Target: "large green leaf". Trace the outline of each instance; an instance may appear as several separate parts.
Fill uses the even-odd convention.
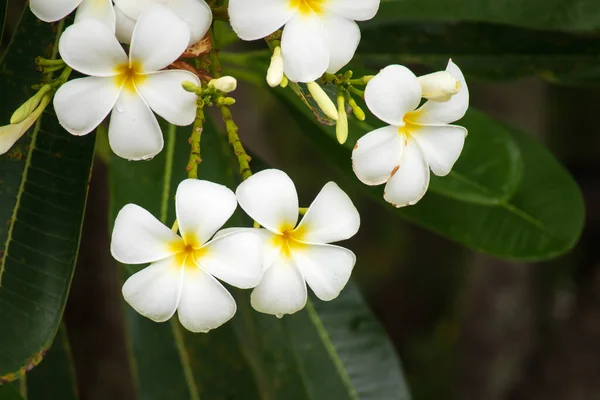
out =
[[[0,400],[23,400],[23,398],[20,394],[18,390],[11,384],[3,384],[5,385],[0,385]]]
[[[464,153],[455,168],[466,185],[455,185],[452,180],[444,183],[450,177],[432,179],[432,186],[424,198],[415,206],[397,210],[382,200],[382,188],[370,188],[360,184],[353,176],[350,163],[350,150],[356,141],[365,131],[365,124],[352,124],[350,139],[344,148],[336,144],[333,128],[321,125],[307,113],[305,105],[293,93],[280,91],[276,92],[288,107],[292,115],[325,156],[333,160],[357,187],[376,197],[383,206],[391,212],[427,227],[451,239],[476,250],[508,258],[535,260],[551,258],[564,253],[574,246],[583,228],[584,206],[580,190],[572,178],[543,147],[525,134],[497,122],[477,110],[470,110],[459,123],[469,130]],[[516,146],[519,156],[506,157],[500,147],[494,143],[500,138],[509,138],[509,148]],[[520,165],[510,174],[502,174],[501,170],[514,168],[515,162]]]
[[[524,76],[537,75],[553,82],[568,83],[584,83],[600,81],[600,43],[597,37],[559,32],[548,32],[501,25],[481,23],[425,23],[393,22],[367,25],[362,30],[362,40],[355,59],[362,62],[372,70],[376,70],[386,65],[397,63],[421,63],[436,69],[443,67],[449,58],[453,59],[469,77],[494,80],[512,79]]]
[[[0,324],[2,331],[0,338],[0,381],[13,380],[38,364],[48,349],[59,327],[76,261],[93,155],[94,137],[74,137],[61,129],[52,111],[47,111],[36,125],[6,154],[0,157],[0,260]],[[4,124],[8,122],[13,111],[32,94],[30,86],[39,81],[40,76],[35,70],[34,57],[45,54],[56,36],[56,29],[49,25],[39,23],[27,10],[5,57],[0,72],[0,91],[2,98],[0,109],[0,120]]]
[[[390,343],[356,291],[350,287],[324,314],[323,321],[317,311],[304,311],[293,317],[277,318],[255,312],[249,305],[249,292],[231,289],[238,302],[238,311],[232,322],[206,334],[192,334],[183,329],[175,319],[165,324],[156,324],[136,314],[126,306],[126,319],[139,398],[179,398],[310,399],[342,399],[375,398],[379,392],[389,399],[408,399],[399,363]],[[111,208],[113,217],[123,204],[133,202],[145,207],[169,223],[174,221],[173,199],[177,183],[184,178],[189,146],[185,128],[167,134],[167,149],[151,162],[130,164],[112,156],[110,165],[111,185]],[[218,134],[208,123],[202,136],[202,152],[204,161],[199,168],[199,176],[235,188],[237,178],[226,138]],[[303,353],[305,346],[323,351],[322,357],[307,360]],[[245,219],[237,213],[231,222],[239,226]],[[310,339],[299,337],[295,327],[309,334]],[[329,380],[328,387],[316,383],[316,378]],[[337,302],[342,320],[334,318]],[[313,374],[316,369],[327,372],[320,376]],[[329,393],[340,393],[343,397],[330,397]]]
[[[549,29],[573,31],[593,30],[600,27],[600,9],[596,0],[430,0],[382,0],[379,12],[376,21],[458,21],[462,20],[492,22],[541,29]]]

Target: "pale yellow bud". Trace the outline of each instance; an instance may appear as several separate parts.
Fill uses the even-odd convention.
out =
[[[315,101],[324,114],[330,118],[336,121],[338,120],[338,112],[334,103],[324,91],[318,83],[314,82],[309,82],[307,85],[309,91]]]
[[[25,133],[37,120],[41,115],[51,100],[52,96],[48,94],[41,98],[37,108],[24,119],[18,123],[0,127],[0,155],[9,151],[16,141],[22,137]]]
[[[338,118],[336,126],[336,135],[337,139],[340,144],[344,144],[347,140],[348,136],[348,121],[344,96],[344,94],[340,93],[337,98],[338,112]]]
[[[284,77],[284,73],[283,60],[281,52],[281,48],[279,46],[274,49],[269,68],[267,72],[267,82],[271,87],[275,87],[280,85]]]
[[[30,114],[36,110],[43,98],[46,93],[51,89],[50,85],[46,84],[32,97],[24,103],[15,111],[11,117],[10,122],[12,124],[17,124],[25,120]]]
[[[225,93],[229,93],[237,89],[237,80],[233,77],[229,76],[225,76],[220,78],[211,80],[208,84],[209,87],[213,87],[218,90]]]
[[[452,96],[460,91],[460,82],[447,71],[440,71],[419,77],[417,77],[422,89],[422,97],[431,100],[439,102],[447,102]]]

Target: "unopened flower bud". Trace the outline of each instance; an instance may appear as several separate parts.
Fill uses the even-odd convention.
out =
[[[282,88],[286,88],[287,87],[289,83],[289,79],[284,75],[282,80],[280,84],[281,89]]]
[[[343,92],[339,92],[337,99],[338,113],[338,118],[336,126],[336,135],[337,139],[340,144],[344,144],[347,140],[348,136],[348,121],[344,96]]]
[[[42,100],[47,92],[51,89],[50,85],[46,84],[32,97],[20,106],[12,115],[10,120],[10,124],[17,124],[23,121],[33,113],[39,105]]]
[[[40,100],[37,108],[30,113],[27,117],[17,123],[12,124],[0,127],[0,155],[9,151],[16,141],[20,139],[37,120],[41,115],[52,99],[52,95],[46,94]]]
[[[447,71],[440,71],[419,77],[417,77],[422,89],[422,97],[431,100],[439,102],[447,102],[452,96],[460,91],[460,82]]]
[[[187,91],[193,93],[195,93],[201,88],[192,82],[188,81],[183,81],[182,84],[183,89]]]
[[[318,83],[314,82],[309,82],[307,85],[309,91],[316,103],[326,116],[336,121],[338,120],[338,112],[334,103],[325,92]]]
[[[284,73],[283,60],[281,52],[281,48],[278,46],[274,49],[269,68],[267,72],[267,81],[270,87],[275,87],[281,84],[284,77]]]
[[[366,117],[365,113],[360,106],[358,106],[354,99],[350,97],[348,100],[348,104],[352,109],[354,115],[358,120],[363,121],[367,118]]]
[[[237,88],[237,80],[233,77],[229,76],[225,76],[220,78],[211,80],[208,84],[209,87],[213,87],[218,90],[225,93],[229,93],[233,91]]]

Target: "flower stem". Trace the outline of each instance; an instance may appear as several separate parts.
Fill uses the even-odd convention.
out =
[[[199,99],[197,107],[196,116],[193,126],[192,132],[189,141],[191,148],[189,159],[186,169],[188,173],[188,178],[193,179],[198,179],[198,165],[202,162],[201,155],[201,137],[203,130],[205,119],[203,106],[201,99]]]

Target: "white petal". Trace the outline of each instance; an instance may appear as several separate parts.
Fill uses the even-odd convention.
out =
[[[412,138],[417,142],[421,150],[425,160],[435,175],[444,176],[449,173],[461,154],[467,134],[467,130],[463,127],[451,125],[430,126],[423,126],[411,125],[411,129],[414,127],[416,130],[411,130],[411,134]]]
[[[219,238],[232,233],[247,232],[251,232],[259,238],[261,243],[263,259],[263,263],[262,270],[265,271],[275,260],[279,255],[281,251],[281,240],[276,237],[281,236],[273,233],[266,229],[260,228],[226,228],[217,232],[212,240],[215,240]]]
[[[334,12],[344,16],[345,17],[357,21],[363,21],[372,19],[376,14],[379,8],[380,0],[329,0],[325,2],[325,7]]]
[[[289,79],[294,82],[311,82],[317,80],[328,69],[330,58],[330,54],[324,29],[323,30],[320,18],[312,12],[309,14],[298,13],[292,17],[286,25],[283,31],[281,45],[282,55],[284,62],[284,72]]]
[[[373,114],[390,125],[403,126],[405,114],[416,109],[421,101],[421,87],[417,78],[412,71],[405,67],[400,65],[390,65],[379,72],[368,84],[365,90],[365,100],[368,107]]]
[[[74,10],[81,2],[81,0],[30,0],[30,6],[31,10],[36,17],[45,22],[54,22],[64,18]]]
[[[119,41],[123,43],[129,44],[136,24],[136,19],[131,18],[122,11],[119,7],[115,6],[114,8],[116,16],[116,36]]]
[[[239,37],[244,40],[256,40],[266,37],[280,28],[288,22],[297,9],[290,6],[289,1],[275,0],[230,0],[229,3],[228,11],[232,27]]]
[[[69,132],[74,135],[84,135],[90,133],[104,120],[116,103],[121,90],[112,77],[86,77],[72,80],[61,86],[54,97],[54,106],[57,117],[61,125]]]
[[[89,19],[97,20],[102,23],[114,32],[116,23],[116,17],[113,5],[112,0],[83,0],[79,7],[78,7],[75,19],[75,23],[81,22],[82,20]]]
[[[353,170],[361,182],[373,186],[383,184],[389,180],[394,170],[400,166],[402,154],[405,144],[405,136],[399,133],[398,128],[394,126],[387,126],[368,133],[358,140],[352,154],[352,158]]]
[[[109,143],[114,153],[123,158],[130,160],[142,160],[151,159],[162,150],[164,143],[161,129],[155,117],[149,107],[138,93],[133,91],[128,88],[124,88],[121,92],[116,104],[112,111],[109,129]]]
[[[312,245],[293,250],[292,254],[297,266],[307,283],[318,298],[324,301],[329,301],[335,299],[348,282],[352,271],[356,261],[356,257],[353,252],[342,247],[329,245]]]
[[[237,206],[235,195],[229,188],[212,182],[192,179],[187,179],[179,184],[176,195],[176,209],[180,232],[188,244],[198,248],[208,241],[225,223],[231,217]]]
[[[151,7],[140,16],[133,33],[131,41],[130,56],[131,60],[141,63],[143,72],[153,72],[158,71],[166,67],[179,58],[188,46],[190,36],[190,32],[186,23],[166,7],[158,4]]]
[[[128,59],[123,49],[115,37],[113,32],[103,24],[94,20],[84,20],[67,28],[61,36],[59,44],[59,51],[62,58],[69,66],[83,74],[102,77],[115,76],[118,72],[115,68],[128,64]]]
[[[196,115],[197,96],[193,93],[188,92],[183,89],[182,84],[185,81],[190,81],[200,87],[200,80],[193,74],[187,71],[179,70],[169,70],[146,74],[142,82],[136,85],[137,90],[152,110],[172,124],[180,126],[186,126],[193,123]]]
[[[244,289],[255,287],[261,281],[263,270],[263,253],[262,249],[263,243],[263,235],[254,231],[260,231],[257,229],[230,233],[209,242],[200,252],[201,256],[195,259],[196,263],[203,269],[212,275],[225,282],[233,286]]]
[[[129,305],[142,315],[156,322],[163,322],[169,320],[173,315],[177,308],[181,291],[183,272],[183,268],[176,264],[176,257],[170,257],[152,264],[131,276],[124,284],[122,290],[124,298]]]
[[[360,225],[360,216],[356,208],[347,194],[334,182],[329,182],[323,188],[311,205],[296,230],[301,233],[302,237],[297,239],[306,243],[329,243],[348,239],[357,233]]]
[[[151,213],[139,206],[132,204],[128,204],[121,209],[116,218],[112,234],[111,245],[111,253],[117,261],[127,264],[140,264],[157,261],[173,255],[177,244],[181,242],[181,238],[155,218]]]
[[[416,123],[421,124],[448,124],[456,121],[462,118],[465,114],[469,105],[469,90],[463,74],[459,67],[450,60],[446,70],[455,78],[459,81],[461,87],[459,92],[451,97],[450,101],[442,102],[428,101],[415,112],[415,117],[410,116],[411,120]]]
[[[256,221],[269,230],[276,233],[281,233],[287,230],[293,229],[296,225],[298,218],[298,198],[295,186],[293,182],[287,174],[282,171],[274,169],[268,169],[255,174],[239,185],[236,191],[237,200],[246,213]]]
[[[190,30],[189,46],[201,40],[208,30],[212,22],[212,12],[210,8],[204,0],[171,0],[168,5],[170,10],[171,10],[184,21],[186,22]]]
[[[294,263],[293,259],[289,257],[278,257],[274,263],[267,269],[260,284],[254,289],[251,295],[251,303],[253,308],[260,312],[280,316],[287,314],[292,314],[300,310],[305,306],[307,299],[307,291],[306,284],[302,275]]]
[[[187,266],[184,273],[184,279],[183,288],[178,308],[178,316],[181,323],[185,328],[192,332],[207,332],[220,326],[233,317],[236,311],[236,304],[230,293],[214,278],[197,267],[191,266]]]
[[[336,73],[351,61],[355,53],[361,38],[360,30],[357,23],[347,18],[329,14],[323,18],[323,27],[330,52],[330,58],[329,65],[327,72],[332,73]]]
[[[384,199],[395,207],[399,208],[408,205],[414,205],[424,196],[429,184],[430,175],[428,166],[424,159],[420,149],[415,140],[409,137],[407,140],[407,144],[404,150],[400,166],[396,173],[390,179],[385,187],[384,195]]]
[[[151,7],[157,4],[168,5],[170,0],[114,0],[115,5],[124,13],[130,18],[137,20],[141,14]]]

